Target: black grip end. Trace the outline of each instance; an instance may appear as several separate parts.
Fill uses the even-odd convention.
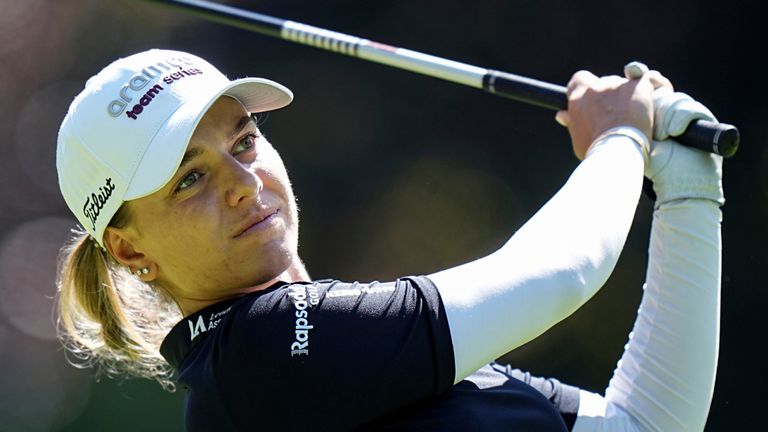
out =
[[[725,158],[728,158],[734,155],[738,149],[740,142],[740,134],[738,130],[735,126],[727,124],[719,124],[718,127],[721,131],[714,145],[718,148],[718,152]]]
[[[734,155],[738,149],[740,141],[740,135],[738,129],[733,125],[721,123],[717,123],[705,120],[697,120],[689,125],[684,133],[674,138],[677,141],[685,145],[721,155],[726,159]]]

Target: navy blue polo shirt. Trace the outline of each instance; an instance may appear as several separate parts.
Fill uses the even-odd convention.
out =
[[[288,431],[407,430],[430,431],[479,430],[564,431],[578,406],[578,389],[561,385],[553,380],[528,379],[529,386],[523,374],[493,363],[454,386],[455,367],[450,333],[442,302],[434,284],[427,277],[409,277],[386,283],[345,283],[329,280],[301,283],[278,283],[266,289],[212,305],[185,318],[174,327],[162,344],[161,353],[177,371],[179,384],[186,390],[185,421],[188,431]],[[556,408],[566,408],[562,417]]]

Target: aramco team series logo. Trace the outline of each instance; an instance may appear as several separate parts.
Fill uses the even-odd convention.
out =
[[[182,69],[186,66],[194,65],[193,60],[183,57],[172,57],[145,67],[139,72],[133,75],[121,88],[116,98],[109,102],[106,109],[110,116],[117,117],[125,112],[128,117],[135,120],[141,113],[164,88],[157,82],[160,75],[165,75],[162,80],[165,84],[171,84],[175,81],[184,77],[204,73],[200,68],[192,68]],[[130,110],[126,111],[126,109],[136,96],[136,93],[142,94]],[[148,91],[142,92],[151,82],[156,82]]]

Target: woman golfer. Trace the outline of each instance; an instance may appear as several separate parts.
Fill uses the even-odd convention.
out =
[[[186,428],[191,431],[272,430],[560,431],[702,430],[713,391],[718,341],[721,189],[720,158],[661,140],[680,133],[693,118],[712,118],[707,109],[678,92],[656,71],[631,79],[576,73],[569,84],[569,110],[558,113],[558,121],[568,127],[576,156],[583,160],[560,191],[499,250],[484,258],[427,276],[406,276],[390,282],[356,283],[310,279],[297,253],[298,214],[289,179],[279,154],[261,133],[251,114],[280,108],[291,102],[292,93],[280,84],[256,77],[231,81],[202,58],[176,51],[152,50],[117,60],[90,79],[71,105],[58,134],[57,163],[61,192],[83,229],[63,251],[58,282],[58,308],[63,340],[77,358],[110,374],[133,374],[172,387],[172,376],[186,391]],[[604,396],[538,378],[490,361],[532,339],[576,310],[600,288],[614,267],[630,227],[644,174],[654,181],[657,195],[645,292],[632,336]]]

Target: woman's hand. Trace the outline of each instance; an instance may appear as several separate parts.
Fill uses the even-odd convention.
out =
[[[617,76],[598,77],[587,71],[579,71],[573,75],[567,86],[568,110],[559,111],[556,116],[557,122],[568,128],[574,152],[578,159],[583,160],[590,146],[603,132],[618,126],[628,126],[636,128],[645,134],[647,138],[652,137],[653,123],[653,89],[661,87],[672,87],[671,83],[657,71],[651,71],[636,79],[627,79]]]

